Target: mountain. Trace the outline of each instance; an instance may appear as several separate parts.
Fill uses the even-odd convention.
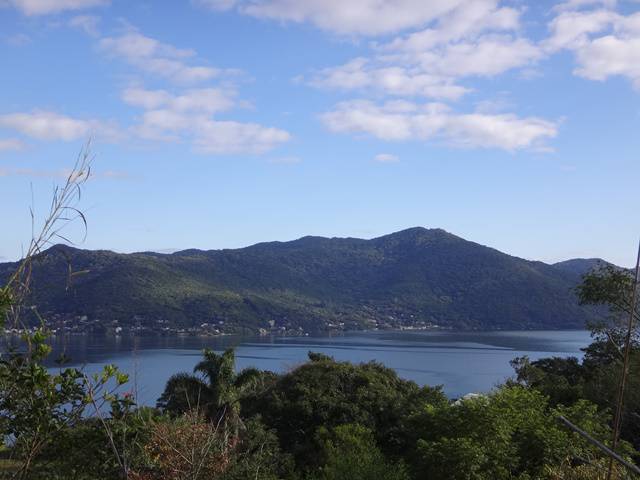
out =
[[[576,258],[552,264],[557,268],[561,269],[566,272],[572,273],[576,275],[581,276],[599,267],[609,265],[609,263],[600,258],[591,258],[587,259],[581,258]]]
[[[120,254],[108,251],[88,251],[60,245],[51,248],[35,263],[33,277],[33,302],[53,324],[67,328],[122,328],[171,329],[195,327],[227,331],[269,329],[313,331],[335,329],[437,325],[450,328],[527,329],[581,328],[594,314],[593,310],[578,305],[573,290],[580,279],[580,269],[571,264],[552,265],[524,260],[463,239],[440,229],[412,228],[375,239],[304,237],[294,241],[261,243],[246,248],[204,251],[186,250],[170,254],[152,253]],[[0,264],[0,280],[7,277],[16,264]]]

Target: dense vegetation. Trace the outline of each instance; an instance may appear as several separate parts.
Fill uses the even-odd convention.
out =
[[[567,417],[597,438],[606,439],[609,434],[607,411],[586,400],[576,399],[566,404],[551,401],[535,387],[512,384],[498,388],[490,394],[472,396],[452,402],[437,388],[420,386],[398,378],[394,371],[374,362],[359,365],[337,362],[323,355],[311,354],[309,362],[282,376],[256,371],[235,373],[232,350],[220,355],[208,351],[196,370],[204,375],[193,377],[183,374],[170,380],[156,409],[138,408],[125,396],[111,395],[109,411],[98,417],[81,394],[92,389],[92,380],[76,382],[72,392],[63,389],[57,398],[42,398],[38,404],[29,403],[27,394],[39,396],[40,387],[34,386],[20,398],[26,409],[3,402],[2,411],[16,412],[3,423],[4,432],[17,438],[10,451],[16,473],[25,458],[31,459],[28,474],[16,478],[49,479],[326,479],[363,479],[396,480],[423,479],[525,479],[596,478],[606,462],[588,443],[556,422],[558,414]],[[64,378],[77,371],[67,370],[48,379],[55,384],[66,385]],[[70,415],[63,414],[64,403],[73,398],[78,402]],[[4,389],[9,382],[4,369],[0,384]],[[34,454],[30,455],[35,441],[41,442]],[[630,454],[631,448],[624,443],[623,450]]]
[[[533,329],[582,328],[585,321],[595,318],[593,309],[579,305],[572,291],[589,261],[576,261],[555,265],[526,261],[462,239],[444,231],[415,228],[371,240],[307,237],[295,241],[265,243],[237,250],[205,251],[189,250],[167,255],[153,253],[121,254],[105,251],[88,251],[62,246],[51,247],[34,265],[32,303],[37,304],[46,319],[58,328],[69,327],[101,331],[134,327],[159,331],[202,326],[228,332],[244,328],[311,332],[328,329],[438,325],[456,328],[489,328]],[[15,268],[15,264],[0,265],[0,280]]]
[[[282,375],[251,369],[236,371],[233,349],[219,354],[207,349],[192,373],[181,373],[170,378],[155,408],[139,407],[125,389],[128,379],[113,366],[106,366],[101,374],[88,378],[81,370],[63,367],[50,373],[41,362],[49,354],[45,327],[26,335],[27,350],[4,353],[0,361],[0,426],[6,447],[0,473],[8,478],[89,480],[106,479],[158,480],[163,479],[262,479],[321,480],[360,479],[397,480],[604,479],[609,459],[557,420],[561,415],[598,440],[608,444],[611,437],[611,406],[620,369],[620,336],[615,321],[624,310],[629,284],[629,272],[610,268],[586,276],[579,290],[580,301],[611,306],[612,323],[594,327],[595,342],[587,348],[584,360],[552,358],[531,362],[525,358],[514,361],[517,377],[491,392],[450,401],[438,387],[419,386],[378,363],[352,364],[311,352],[308,362]],[[632,460],[636,456],[640,438],[638,426],[640,349],[636,341],[619,453]],[[3,289],[0,299],[5,309],[12,306],[11,290]],[[623,475],[623,467],[614,463],[615,475]]]

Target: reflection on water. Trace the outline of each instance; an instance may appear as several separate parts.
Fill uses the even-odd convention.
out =
[[[401,377],[413,380],[420,384],[444,385],[444,391],[453,398],[469,392],[487,391],[513,374],[509,362],[514,357],[526,355],[533,359],[549,356],[581,356],[581,349],[590,342],[589,333],[585,331],[468,332],[447,332],[421,331],[417,332],[369,332],[320,337],[247,337],[231,336],[211,338],[185,337],[105,337],[79,336],[57,337],[53,338],[54,356],[63,352],[72,359],[73,365],[82,365],[90,373],[106,363],[114,363],[131,375],[130,389],[136,390],[140,403],[153,405],[162,391],[169,376],[180,371],[191,371],[205,347],[220,351],[232,346],[236,348],[238,368],[250,366],[280,372],[292,369],[306,360],[308,351],[316,351],[332,356],[337,360],[356,362],[378,361],[396,370]]]

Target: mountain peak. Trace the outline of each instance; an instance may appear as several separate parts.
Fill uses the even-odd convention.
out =
[[[553,266],[564,271],[579,275],[583,275],[599,267],[608,265],[609,263],[599,258],[576,258],[558,262],[553,264]]]
[[[40,262],[34,267],[35,302],[43,313],[71,319],[81,316],[97,319],[117,320],[124,325],[133,325],[143,320],[153,329],[168,324],[176,328],[188,328],[209,322],[223,322],[227,331],[277,329],[310,331],[332,329],[437,325],[456,328],[579,328],[594,313],[579,305],[572,291],[580,278],[565,265],[554,266],[520,259],[464,239],[438,228],[413,227],[371,240],[309,236],[288,242],[270,242],[239,249],[207,251],[187,250],[174,255],[146,254],[110,254],[106,251],[78,250],[65,244],[53,247],[52,261]],[[61,279],[67,274],[70,263],[75,270],[89,270],[90,274],[77,276],[70,289]],[[7,277],[15,266],[0,263],[0,280]]]
[[[460,238],[440,228],[436,228],[428,229],[424,227],[418,226],[409,228],[396,232],[379,237],[373,240],[392,241],[409,241],[452,240],[456,239],[460,240]]]

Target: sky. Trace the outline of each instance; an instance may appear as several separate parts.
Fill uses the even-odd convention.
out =
[[[290,240],[306,235],[371,238],[414,226],[444,229],[462,237],[523,258],[553,262],[576,257],[600,257],[621,265],[633,265],[640,231],[637,194],[640,169],[640,2],[633,0],[504,1],[494,0],[251,0],[139,1],[111,0],[0,0],[0,261],[18,259],[31,234],[30,207],[41,222],[56,184],[61,183],[84,145],[90,138],[94,170],[79,205],[89,221],[86,240],[76,226],[68,234],[83,248],[120,251],[236,248],[263,241]]]

